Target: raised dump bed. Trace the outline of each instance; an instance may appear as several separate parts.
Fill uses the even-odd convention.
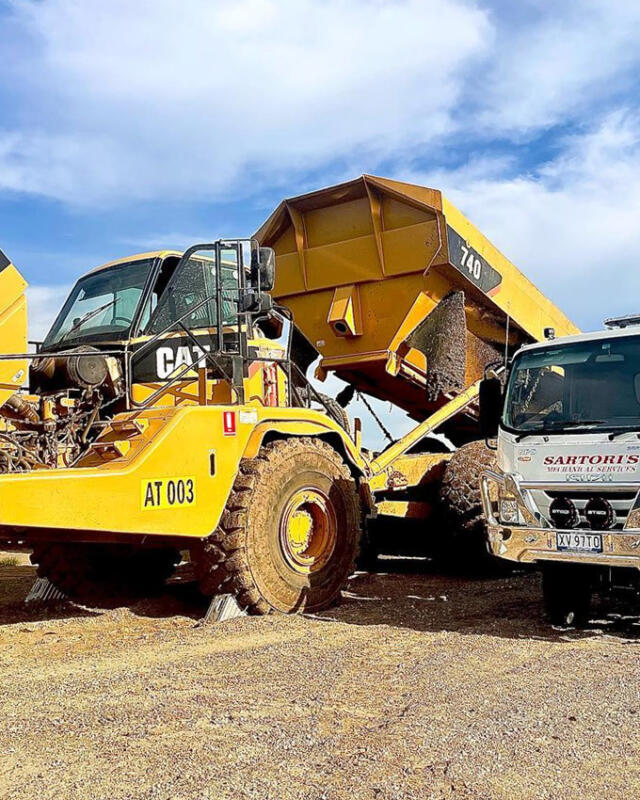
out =
[[[419,422],[426,419],[479,379],[486,364],[503,361],[506,347],[511,350],[526,342],[543,338],[543,328],[553,326],[559,335],[578,331],[568,318],[508,260],[438,190],[366,175],[356,180],[283,201],[257,232],[258,241],[275,249],[277,259],[275,299],[292,310],[296,322],[321,353],[320,377],[330,370],[357,389],[398,406]],[[446,423],[446,431],[457,444],[476,437],[472,417],[462,412]]]

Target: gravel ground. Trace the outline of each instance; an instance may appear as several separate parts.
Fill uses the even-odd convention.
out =
[[[640,703],[636,627],[598,624],[583,632],[553,630],[540,622],[539,577],[529,573],[490,579],[472,579],[406,571],[406,562],[388,562],[397,572],[355,575],[341,605],[320,618],[244,618],[206,627],[194,627],[205,608],[189,584],[173,585],[160,597],[111,609],[83,609],[69,605],[53,610],[25,610],[22,603],[34,576],[23,555],[18,565],[3,565],[0,555],[0,797],[27,800],[120,800],[138,798],[165,800],[271,799],[306,800],[432,798],[632,798],[640,795]]]

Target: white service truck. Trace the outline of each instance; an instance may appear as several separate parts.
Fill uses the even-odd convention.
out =
[[[520,563],[536,563],[541,569],[545,608],[549,622],[559,625],[578,625],[588,621],[592,598],[596,592],[606,597],[623,591],[636,602],[640,597],[640,317],[625,317],[606,321],[607,330],[556,339],[549,328],[546,341],[520,347],[508,367],[505,380],[489,372],[480,389],[481,424],[487,440],[497,440],[497,471],[482,473],[481,490],[488,530],[488,547],[495,556]]]

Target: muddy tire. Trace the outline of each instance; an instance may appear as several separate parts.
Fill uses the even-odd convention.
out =
[[[347,411],[339,404],[337,400],[330,396],[320,393],[319,396],[322,400],[328,415],[332,417],[350,436],[352,432],[351,427],[351,422]]]
[[[243,460],[219,526],[210,536],[192,548],[191,557],[201,589],[208,596],[226,592],[234,594],[239,604],[253,614],[266,614],[273,610],[286,613],[316,612],[329,606],[338,598],[341,588],[354,568],[361,532],[361,508],[356,483],[339,454],[327,443],[315,439],[302,438],[277,441],[262,447],[257,458]]]
[[[548,622],[553,625],[563,627],[582,627],[588,622],[591,605],[593,572],[588,566],[582,565],[555,563],[542,564],[542,586],[545,615]]]
[[[144,594],[158,590],[173,573],[181,559],[180,552],[173,548],[138,548],[125,545],[112,545],[59,542],[36,543],[30,558],[33,565],[37,565],[38,577],[46,578],[68,597],[75,599],[92,599],[109,598],[122,593]]]
[[[460,447],[448,462],[442,481],[439,494],[441,523],[438,535],[441,539],[440,554],[446,557],[469,562],[479,559],[491,560],[486,545],[486,525],[483,514],[480,487],[480,475],[484,470],[496,470],[496,460],[494,452],[488,449],[483,441],[474,441]]]

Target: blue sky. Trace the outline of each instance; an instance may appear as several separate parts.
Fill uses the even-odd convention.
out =
[[[441,188],[522,269],[581,326],[595,329],[606,315],[640,311],[640,3],[623,0],[518,0],[135,0],[0,0],[0,107],[0,245],[31,282],[31,335],[41,335],[73,279],[91,266],[119,256],[163,246],[184,247],[195,240],[252,233],[282,198],[369,172]]]

